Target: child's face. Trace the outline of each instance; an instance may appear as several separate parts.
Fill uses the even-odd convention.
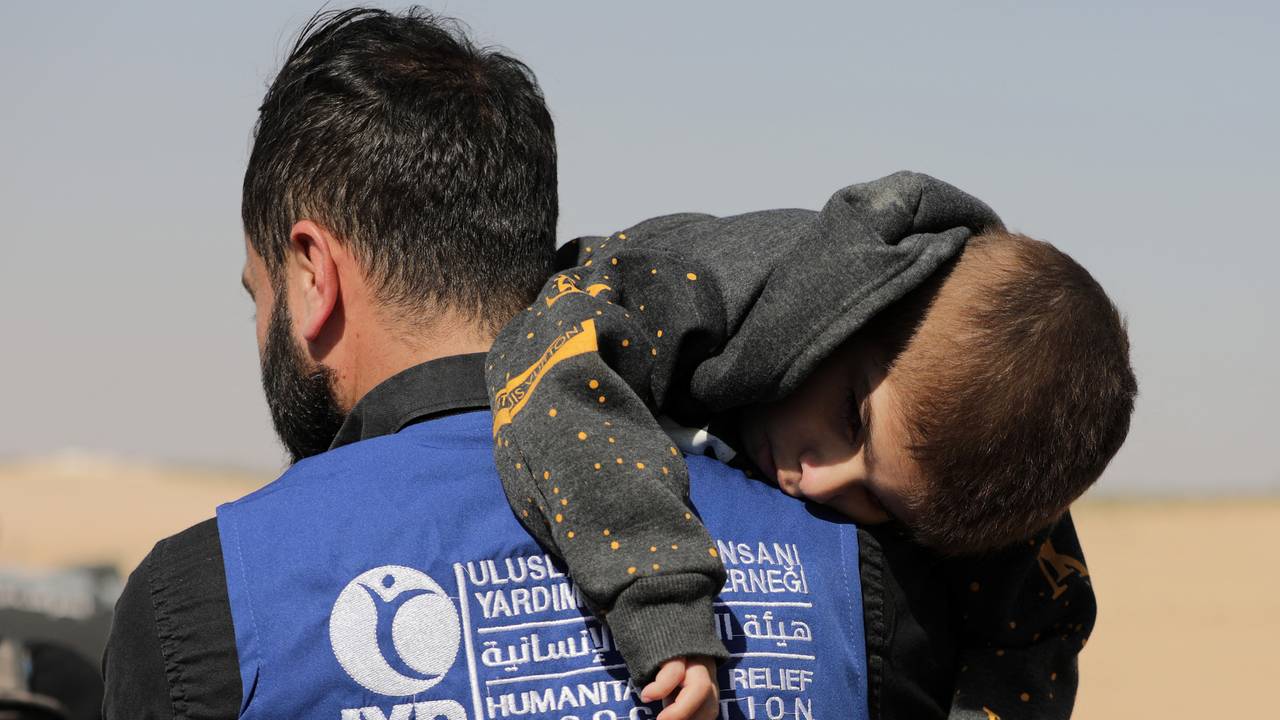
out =
[[[892,379],[886,376],[876,352],[855,336],[838,347],[790,396],[771,403],[749,407],[742,413],[741,438],[747,456],[787,494],[828,505],[861,524],[877,524],[895,517],[910,523],[907,496],[918,476],[917,465],[908,452],[909,438]]]

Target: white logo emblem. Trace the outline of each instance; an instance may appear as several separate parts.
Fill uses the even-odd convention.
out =
[[[372,692],[390,696],[406,696],[421,692],[437,684],[454,663],[461,639],[460,622],[453,602],[436,582],[420,571],[402,566],[383,566],[363,573],[348,584],[336,600],[330,619],[330,639],[336,658],[347,673],[357,682]],[[393,652],[385,652],[379,640],[390,635]]]

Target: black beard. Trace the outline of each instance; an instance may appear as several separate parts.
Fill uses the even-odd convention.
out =
[[[328,450],[345,420],[345,413],[341,410],[332,386],[333,370],[321,364],[310,362],[294,339],[283,293],[276,293],[265,344],[260,360],[263,387],[276,433],[289,454],[291,464]]]

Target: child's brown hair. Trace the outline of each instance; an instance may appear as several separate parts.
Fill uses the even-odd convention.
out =
[[[1129,363],[1129,346],[1124,320],[1098,283],[1083,267],[1051,245],[1000,229],[989,230],[969,240],[961,255],[927,282],[874,319],[867,329],[886,349],[888,372],[901,400],[921,478],[909,500],[916,536],[924,544],[952,553],[980,551],[1025,539],[1055,520],[1097,479],[1126,438],[1138,385]]]

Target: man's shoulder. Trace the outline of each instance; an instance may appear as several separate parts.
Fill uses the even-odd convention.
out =
[[[117,605],[115,618],[103,665],[108,689],[105,709],[108,717],[138,717],[153,712],[163,715],[176,713],[191,716],[234,716],[240,702],[241,682],[218,527],[212,518],[158,542],[131,576]],[[186,691],[180,701],[170,698],[169,683],[178,681]]]
[[[491,415],[486,411],[449,416],[406,427],[397,433],[351,443],[297,463],[275,481],[253,493],[218,508],[218,524],[234,598],[238,563],[287,562],[288,553],[310,554],[332,528],[371,527],[387,522],[388,516],[455,517],[464,512],[492,514],[492,504],[509,516],[511,511],[504,498],[493,457]]]
[[[398,474],[432,474],[442,469],[466,467],[498,477],[492,459],[491,414],[486,411],[461,413],[411,425],[395,433],[354,442],[299,461],[287,470],[277,479],[258,490],[219,508],[250,505],[279,493],[300,492],[332,493],[344,486],[361,486],[372,475],[388,471]]]
[[[167,566],[171,564],[187,565],[194,563],[221,562],[221,553],[216,518],[210,518],[158,542],[154,547],[149,558],[153,564],[161,564]]]
[[[786,495],[776,487],[760,480],[749,477],[740,470],[708,457],[695,455],[685,456],[695,500],[713,498],[737,507],[768,508],[773,511],[793,514],[829,524],[853,526],[853,521],[825,506],[799,500]]]
[[[690,479],[690,499],[699,516],[714,538],[757,536],[763,537],[784,536],[807,537],[811,541],[835,543],[832,547],[845,545],[850,554],[844,559],[852,561],[856,558],[857,528],[853,521],[825,506],[792,498],[775,487],[757,479],[748,478],[739,470],[707,457],[686,456]],[[856,572],[856,563],[845,569]]]
[[[216,625],[224,619],[229,629],[230,620],[226,581],[224,576],[223,551],[216,519],[211,518],[158,542],[130,578],[130,584],[145,585],[157,610],[157,618],[162,625],[169,621],[185,624],[192,620],[184,615],[180,617],[166,615],[168,610],[177,610],[200,618],[198,624]]]

